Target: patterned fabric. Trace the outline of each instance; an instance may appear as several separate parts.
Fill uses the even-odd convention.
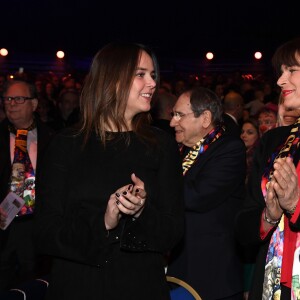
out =
[[[280,284],[282,263],[284,240],[284,231],[285,215],[283,214],[279,223],[271,238],[266,259],[262,300],[280,299],[281,290],[280,289]],[[284,144],[277,148],[275,152],[271,156],[268,161],[265,171],[262,177],[261,186],[264,197],[266,197],[268,186],[272,178],[274,169],[273,168],[274,161],[278,158],[292,157],[293,158],[299,147],[300,139],[300,117],[292,128],[289,135]],[[294,257],[292,280],[292,285],[291,300],[298,300],[297,296],[300,292],[300,268],[295,266],[299,266],[300,240],[300,233],[297,233],[296,249]]]
[[[27,149],[27,138],[28,130],[22,129],[16,130],[15,144],[14,155],[14,159],[12,165],[12,170],[10,186],[10,191],[13,192],[24,199],[25,204],[19,212],[18,216],[28,215],[33,213],[34,206],[35,202],[35,175],[33,167],[31,163],[29,155]]]
[[[206,151],[211,144],[215,141],[222,135],[225,130],[223,126],[218,126],[212,130],[204,137],[198,142],[195,144],[184,158],[182,163],[183,171],[183,175],[187,174],[186,173],[192,166],[197,160],[198,156]]]

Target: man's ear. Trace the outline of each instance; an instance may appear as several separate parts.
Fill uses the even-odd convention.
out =
[[[212,113],[208,110],[206,110],[202,113],[203,117],[203,127],[205,128],[209,128],[207,127],[211,126],[212,122]]]

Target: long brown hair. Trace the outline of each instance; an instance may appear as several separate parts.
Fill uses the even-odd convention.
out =
[[[105,145],[106,141],[113,137],[106,130],[116,128],[118,132],[128,130],[124,115],[130,91],[142,51],[148,52],[153,61],[157,84],[159,80],[159,72],[157,60],[152,51],[143,45],[132,43],[127,43],[117,42],[108,44],[97,53],[94,58],[84,84],[80,103],[82,115],[82,125],[81,130],[84,134],[86,142],[92,131],[95,131],[100,138],[102,143]],[[134,117],[132,121],[132,130],[137,133],[140,137],[147,140],[151,139],[151,133],[149,129],[150,119],[150,112],[141,112]]]

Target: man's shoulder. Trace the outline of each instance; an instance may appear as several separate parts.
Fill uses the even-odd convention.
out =
[[[230,151],[237,150],[245,152],[246,150],[245,145],[242,139],[238,136],[233,135],[227,132],[228,133],[225,132],[214,144],[216,144],[217,147],[220,148],[220,151],[225,152]]]
[[[0,126],[0,135],[1,137],[5,136],[9,134],[8,125],[8,121],[7,119],[3,119],[5,120],[1,121]]]
[[[53,133],[54,135],[55,131],[45,123],[39,120],[36,120],[36,126],[38,131],[41,131],[46,132],[52,135]]]

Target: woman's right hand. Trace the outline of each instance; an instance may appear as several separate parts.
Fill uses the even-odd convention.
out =
[[[118,224],[121,217],[121,213],[116,203],[115,193],[113,194],[111,194],[107,205],[106,210],[104,217],[105,226],[107,230],[110,230],[115,228]]]
[[[280,220],[281,217],[283,213],[283,211],[279,203],[277,195],[274,189],[275,180],[271,180],[268,187],[266,196],[265,200],[266,206],[265,210],[266,217],[270,220],[275,222],[276,221]],[[265,220],[266,230],[273,226],[264,219]]]
[[[115,193],[110,195],[110,199],[109,199],[104,217],[105,226],[107,230],[114,229],[118,224],[122,214],[131,215],[135,217],[139,217],[144,208],[147,194],[144,188],[144,182],[138,177],[134,174],[132,174],[131,177],[133,184],[129,184],[118,189]]]

